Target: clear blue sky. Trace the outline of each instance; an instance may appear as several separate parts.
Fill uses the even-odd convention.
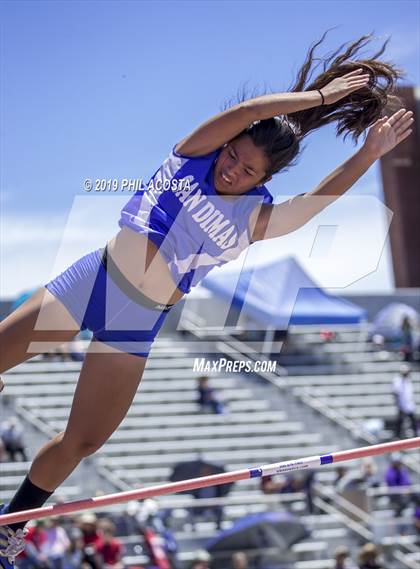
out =
[[[413,1],[275,1],[150,2],[144,1],[53,1],[34,1],[2,2],[1,91],[2,100],[1,197],[3,219],[14,232],[9,237],[3,233],[2,260],[9,274],[2,282],[5,296],[43,278],[45,274],[24,270],[18,283],[15,250],[26,240],[27,262],[20,249],[19,263],[28,262],[40,253],[33,240],[44,230],[44,242],[51,257],[58,244],[54,224],[64,220],[76,195],[83,195],[82,183],[85,178],[136,178],[149,176],[162,162],[171,146],[202,121],[220,110],[224,100],[235,94],[241,83],[248,80],[250,85],[266,85],[281,92],[289,86],[309,47],[328,28],[332,27],[320,55],[373,30],[379,39],[372,45],[377,48],[386,37],[392,36],[386,56],[407,70],[406,83],[419,85],[419,2]],[[336,140],[333,127],[327,127],[307,138],[307,148],[297,167],[276,177],[269,186],[279,202],[284,195],[308,191],[355,150],[350,141]],[[351,191],[355,193],[377,194],[380,184],[379,168],[375,164]]]

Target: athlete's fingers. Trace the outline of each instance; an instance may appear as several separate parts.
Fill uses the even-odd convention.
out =
[[[413,112],[409,111],[408,111],[396,120],[395,124],[403,124],[411,120],[414,120],[413,116]]]
[[[369,81],[369,79],[368,77],[362,80],[352,81],[350,81],[348,82],[349,88],[353,89],[357,89],[364,86],[368,85]]]
[[[361,86],[365,85],[369,82],[369,78],[366,78],[366,79],[354,81],[348,82],[349,86],[353,87],[356,86]]]
[[[358,81],[368,78],[370,78],[370,74],[366,73],[365,74],[361,74],[354,76],[349,77],[347,78],[349,82]]]
[[[401,134],[403,132],[409,128],[414,121],[413,117],[408,119],[397,126],[394,126],[394,129],[397,135]]]
[[[350,77],[359,74],[363,71],[363,68],[360,68],[353,70],[341,76],[344,77]]]
[[[368,80],[366,80],[364,81],[355,83],[351,83],[350,86],[351,89],[357,89],[366,86],[368,84]]]
[[[412,113],[404,113],[406,114],[402,115],[394,121],[391,125],[395,132],[399,132],[402,130],[404,130],[410,125],[414,122],[414,118],[412,117]]]
[[[406,113],[406,109],[403,108],[393,114],[388,120],[389,124],[393,125],[396,122]]]
[[[397,144],[398,144],[406,138],[412,133],[412,129],[410,129],[405,132],[397,137]]]

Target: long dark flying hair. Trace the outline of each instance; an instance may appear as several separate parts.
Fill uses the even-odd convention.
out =
[[[364,35],[352,43],[344,43],[328,57],[321,58],[313,56],[316,49],[324,40],[328,29],[319,41],[315,42],[309,49],[304,63],[298,72],[295,83],[286,90],[292,92],[310,91],[320,89],[334,79],[358,68],[362,68],[364,73],[369,73],[370,77],[368,84],[334,103],[254,122],[237,136],[249,135],[256,146],[264,150],[270,165],[266,177],[294,165],[301,151],[301,140],[311,132],[329,123],[336,122],[336,135],[346,138],[350,133],[356,145],[360,135],[377,120],[382,117],[385,108],[391,113],[402,106],[402,101],[394,94],[397,80],[405,75],[404,71],[390,62],[378,59],[385,51],[390,38],[385,41],[380,50],[369,58],[358,58],[358,52],[370,42],[373,34]],[[249,98],[243,89],[234,102],[242,102]],[[321,64],[323,71],[312,80],[313,71]],[[314,61],[319,62],[312,70]]]

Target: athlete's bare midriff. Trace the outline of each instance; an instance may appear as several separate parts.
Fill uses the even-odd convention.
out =
[[[165,304],[175,304],[185,295],[176,285],[173,279],[167,263],[159,251],[157,246],[143,234],[138,233],[124,226],[115,237],[109,241],[107,247],[108,253],[121,272],[130,282],[134,286],[144,294],[158,303]]]

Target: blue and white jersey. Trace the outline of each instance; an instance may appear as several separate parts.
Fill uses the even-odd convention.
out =
[[[237,258],[250,244],[249,219],[252,212],[257,205],[263,203],[272,203],[273,198],[265,186],[256,187],[245,193],[238,196],[223,196],[218,194],[214,186],[214,163],[222,149],[217,150],[204,156],[190,158],[179,154],[174,149],[146,185],[136,192],[123,208],[119,222],[120,227],[126,226],[137,232],[145,234],[156,244],[168,265],[175,283],[183,292],[187,292],[199,283],[212,268]]]

